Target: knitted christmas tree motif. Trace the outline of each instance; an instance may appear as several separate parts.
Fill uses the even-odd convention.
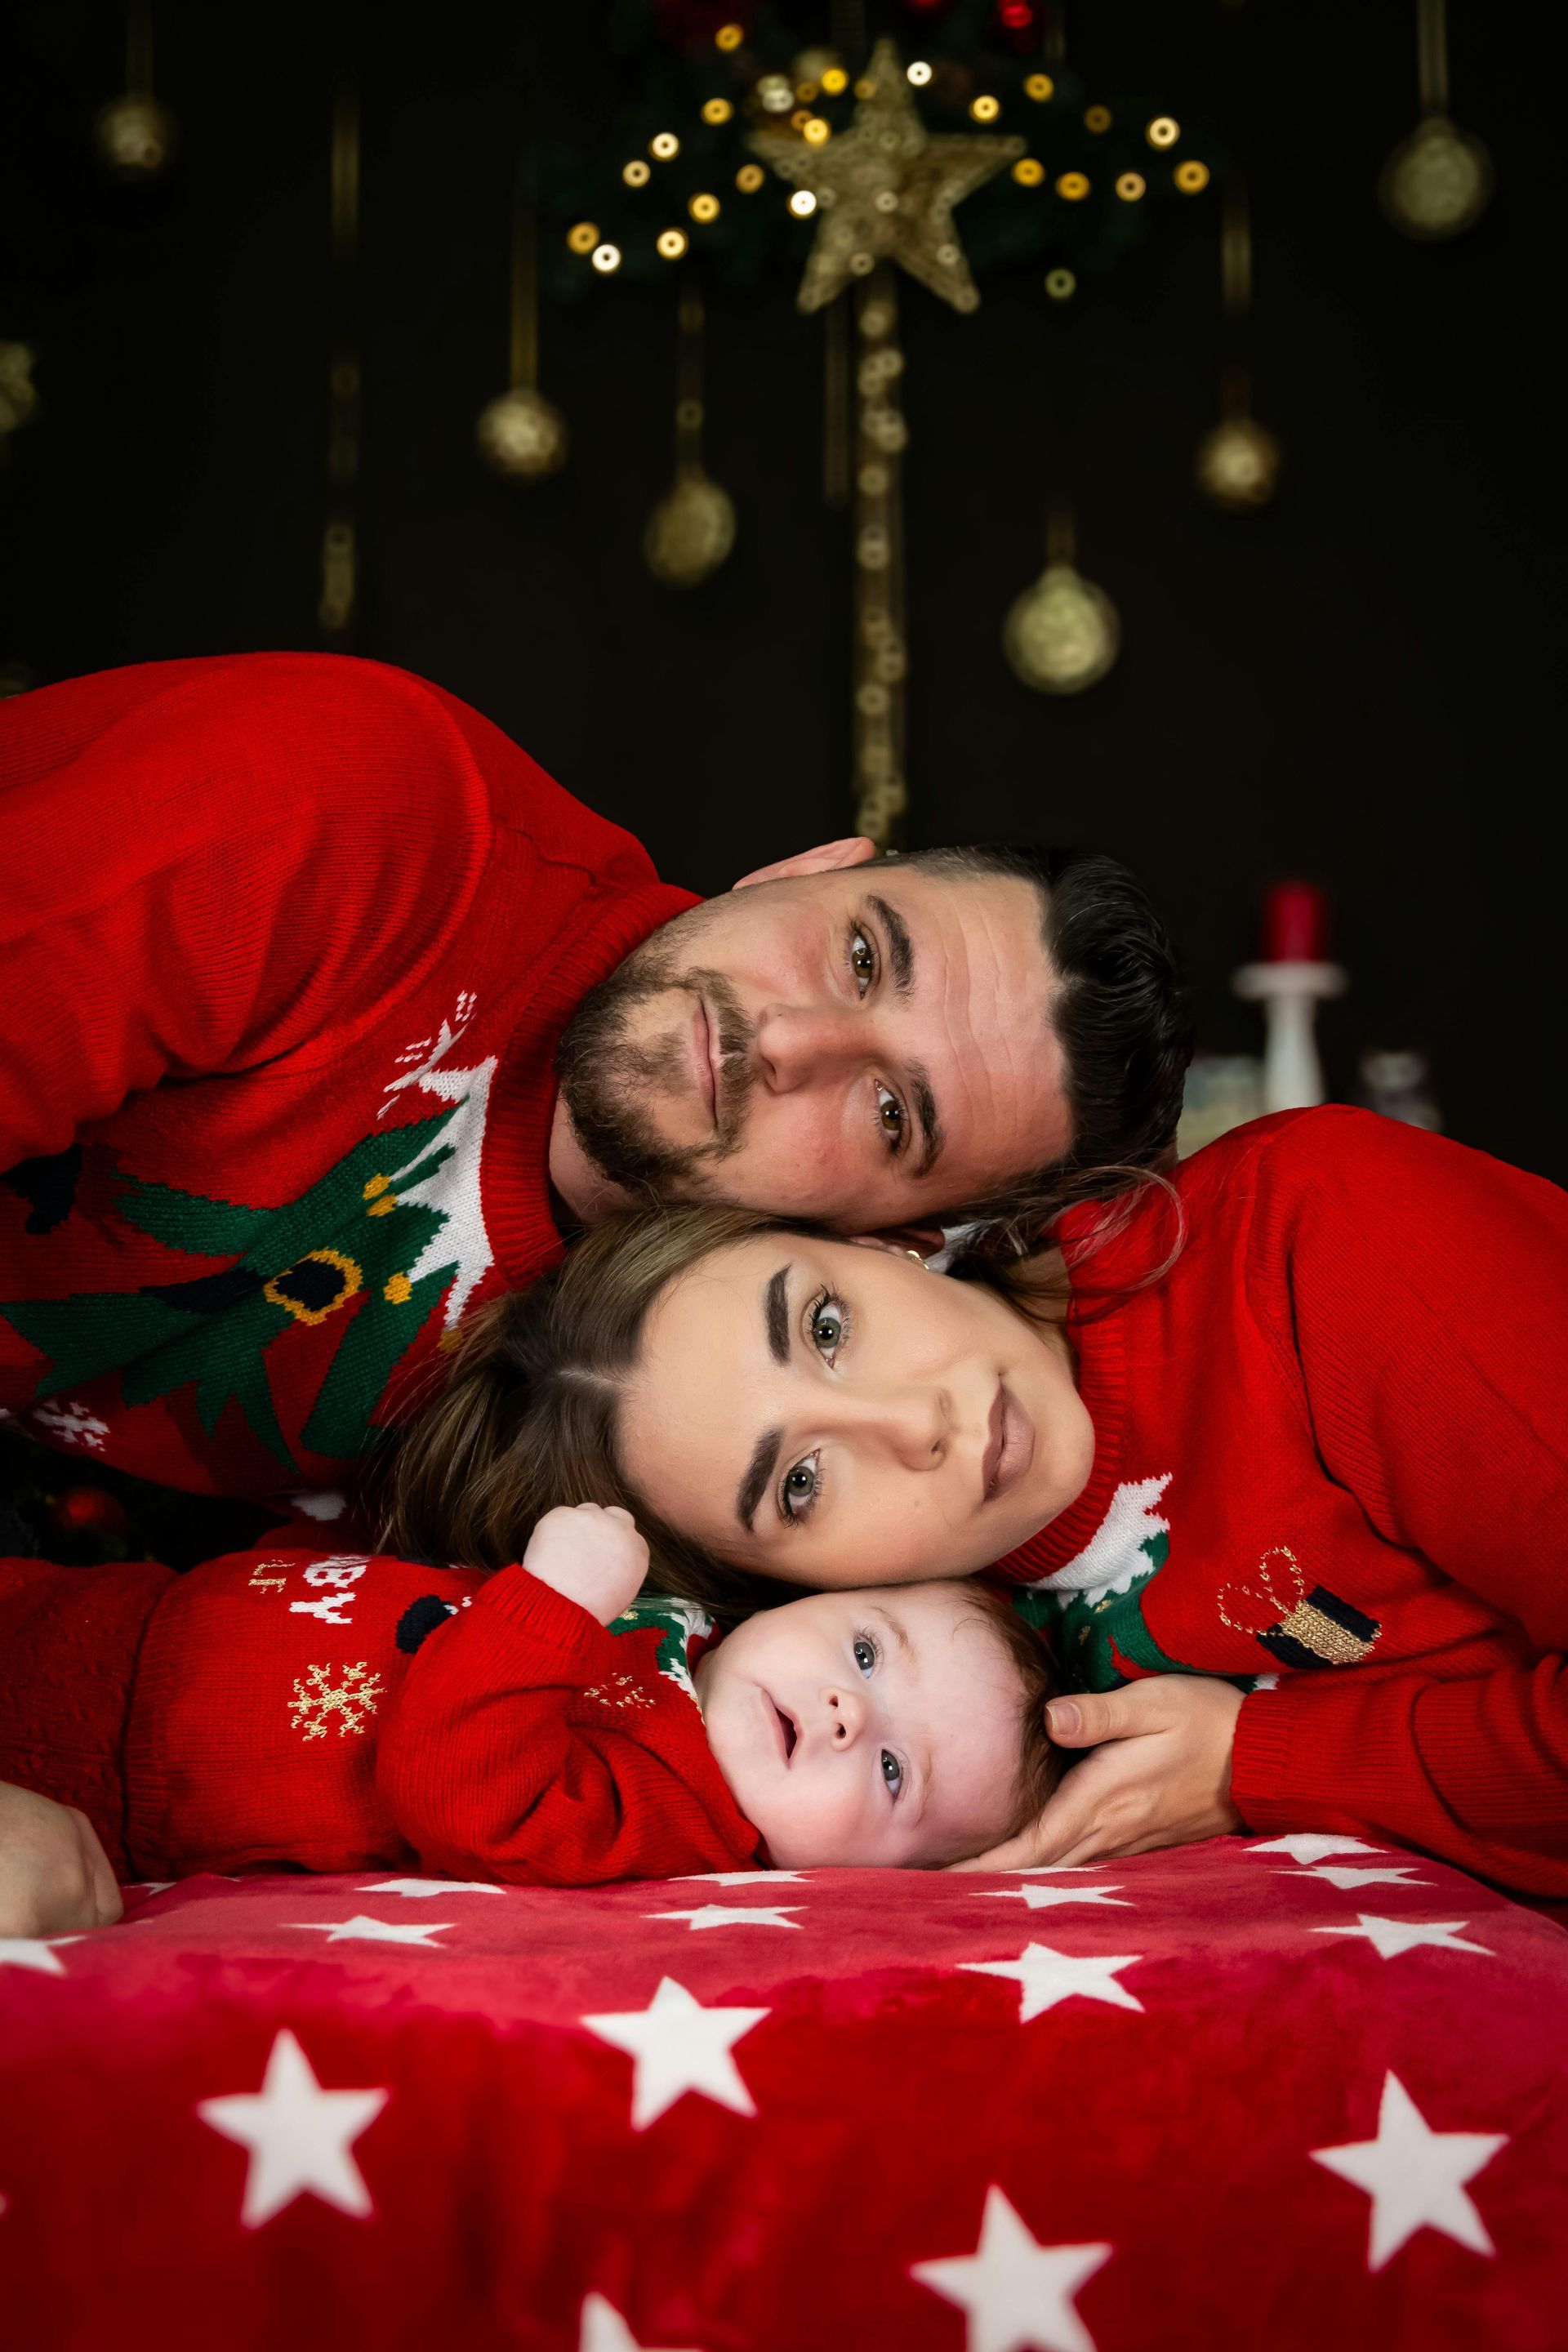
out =
[[[370,1416],[394,1368],[448,1286],[474,1286],[463,1239],[438,1196],[440,1173],[454,1155],[447,1129],[467,1125],[476,1155],[483,1121],[466,1118],[471,1103],[458,1098],[450,1109],[363,1139],[296,1201],[270,1209],[253,1208],[126,1177],[116,1202],[127,1223],[184,1253],[230,1260],[221,1270],[167,1285],[0,1304],[0,1313],[50,1360],[35,1392],[44,1400],[119,1369],[126,1404],[146,1403],[190,1382],[202,1428],[210,1435],[228,1402],[237,1401],[251,1429],[287,1467],[298,1467],[278,1421],[264,1359],[266,1348],[294,1325],[318,1326],[342,1317],[341,1336],[301,1433],[305,1446],[321,1454],[353,1458],[375,1440]],[[493,1065],[450,1076],[477,1080],[481,1107]]]
[[[714,1631],[713,1619],[696,1604],[668,1595],[643,1595],[611,1622],[608,1631],[617,1635],[651,1628],[659,1633],[657,1659],[658,1672],[676,1683],[696,1705],[696,1693],[691,1675],[689,1652],[693,1644],[705,1643]]]

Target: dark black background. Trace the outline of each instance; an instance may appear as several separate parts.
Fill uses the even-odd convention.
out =
[[[1559,866],[1543,832],[1560,792],[1561,609],[1550,542],[1561,478],[1555,278],[1561,238],[1559,97],[1516,12],[1454,0],[1454,113],[1492,147],[1498,194],[1482,225],[1451,246],[1413,247],[1386,228],[1373,196],[1379,163],[1415,120],[1414,7],[1085,0],[1069,20],[1070,54],[1092,87],[1136,89],[1219,126],[1253,194],[1258,407],[1287,446],[1289,480],[1274,511],[1241,521],[1207,514],[1190,488],[1191,451],[1215,411],[1217,209],[1214,192],[1167,218],[1142,254],[1055,310],[1033,271],[988,283],[973,319],[906,291],[912,838],[1045,837],[1108,846],[1145,874],[1190,955],[1211,1048],[1252,1046],[1258,1016],[1228,996],[1227,974],[1254,950],[1261,886],[1295,872],[1325,883],[1352,993],[1323,1017],[1331,1089],[1348,1096],[1366,1045],[1425,1049],[1450,1132],[1531,1168],[1568,1177],[1558,1042],[1563,977]],[[684,599],[657,588],[639,562],[641,522],[669,476],[670,300],[616,280],[543,319],[543,380],[574,434],[571,471],[531,492],[493,482],[473,454],[473,417],[505,381],[508,223],[524,18],[538,47],[532,105],[553,134],[592,139],[605,105],[605,10],[596,0],[251,7],[199,0],[157,9],[157,81],[182,134],[178,172],[153,195],[118,190],[94,168],[92,112],[122,85],[122,16],[101,0],[12,0],[0,44],[0,335],[36,344],[42,408],[0,475],[0,654],[47,681],[100,667],[193,652],[315,645],[331,291],[326,232],[330,110],[346,51],[357,47],[364,135],[361,301],[365,376],[361,651],[431,675],[489,713],[575,793],[638,832],[668,876],[700,888],[847,824],[848,524],[820,500],[821,322],[797,317],[788,279],[710,300],[709,466],[740,509],[738,551],[716,582]],[[1079,562],[1121,608],[1124,652],[1110,678],[1078,700],[1047,700],[1016,684],[999,651],[1003,614],[1041,562],[1044,501],[1068,485],[1079,514]]]

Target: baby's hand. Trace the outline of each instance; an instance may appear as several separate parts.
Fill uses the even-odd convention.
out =
[[[631,1604],[640,1589],[648,1566],[648,1549],[626,1509],[589,1504],[552,1509],[536,1525],[523,1556],[523,1566],[540,1581],[579,1604],[605,1626]]]

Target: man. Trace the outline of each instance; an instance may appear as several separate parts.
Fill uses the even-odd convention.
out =
[[[1048,887],[1025,859],[957,851],[881,864],[856,839],[789,856],[706,905],[658,880],[639,845],[572,800],[498,730],[442,689],[395,669],[336,657],[285,655],[175,662],[109,673],[17,698],[0,711],[0,1406],[43,1440],[172,1486],[334,1508],[357,1464],[438,1379],[439,1349],[472,1306],[552,1265],[574,1231],[629,1197],[710,1194],[860,1231],[1051,1200],[1065,1173],[1158,1158],[1174,1132],[1187,1037],[1171,950],[1135,883],[1106,859],[1067,864]]]

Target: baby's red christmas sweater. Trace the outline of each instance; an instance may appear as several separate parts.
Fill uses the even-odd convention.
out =
[[[1250,1830],[1321,1829],[1406,1842],[1525,1893],[1568,1895],[1568,1194],[1475,1151],[1363,1112],[1330,1108],[1267,1118],[1219,1140],[1175,1171],[1184,1230],[1174,1264],[1142,1288],[1177,1236],[1172,1203],[1153,1191],[1100,1248],[1083,1254],[1104,1213],[1076,1210],[1061,1228],[1074,1277],[1069,1328],[1097,1439],[1090,1483],[1068,1510],[1000,1565],[1030,1590],[1025,1613],[1058,1625],[1066,1667],[1090,1689],[1172,1670],[1226,1676],[1247,1689],[1237,1726],[1231,1793]]]
[[[81,1808],[121,1875],[157,1878],[290,1865],[323,1872],[418,1866],[455,1876],[571,1886],[757,1864],[761,1841],[739,1811],[709,1750],[690,1671],[713,1633],[702,1612],[680,1601],[640,1601],[609,1629],[516,1565],[489,1577],[363,1554],[258,1551],[232,1555],[178,1576],[153,1562],[77,1570],[33,1560],[0,1560],[0,1778]]]
[[[279,655],[171,662],[89,677],[0,704],[0,809],[6,853],[0,932],[0,1405],[44,1440],[170,1485],[268,1499],[342,1486],[378,1433],[435,1376],[434,1351],[472,1306],[531,1279],[560,1256],[547,1180],[555,1045],[571,1012],[646,936],[694,900],[660,882],[640,845],[573,800],[494,727],[444,690],[394,668],[339,656]]]

